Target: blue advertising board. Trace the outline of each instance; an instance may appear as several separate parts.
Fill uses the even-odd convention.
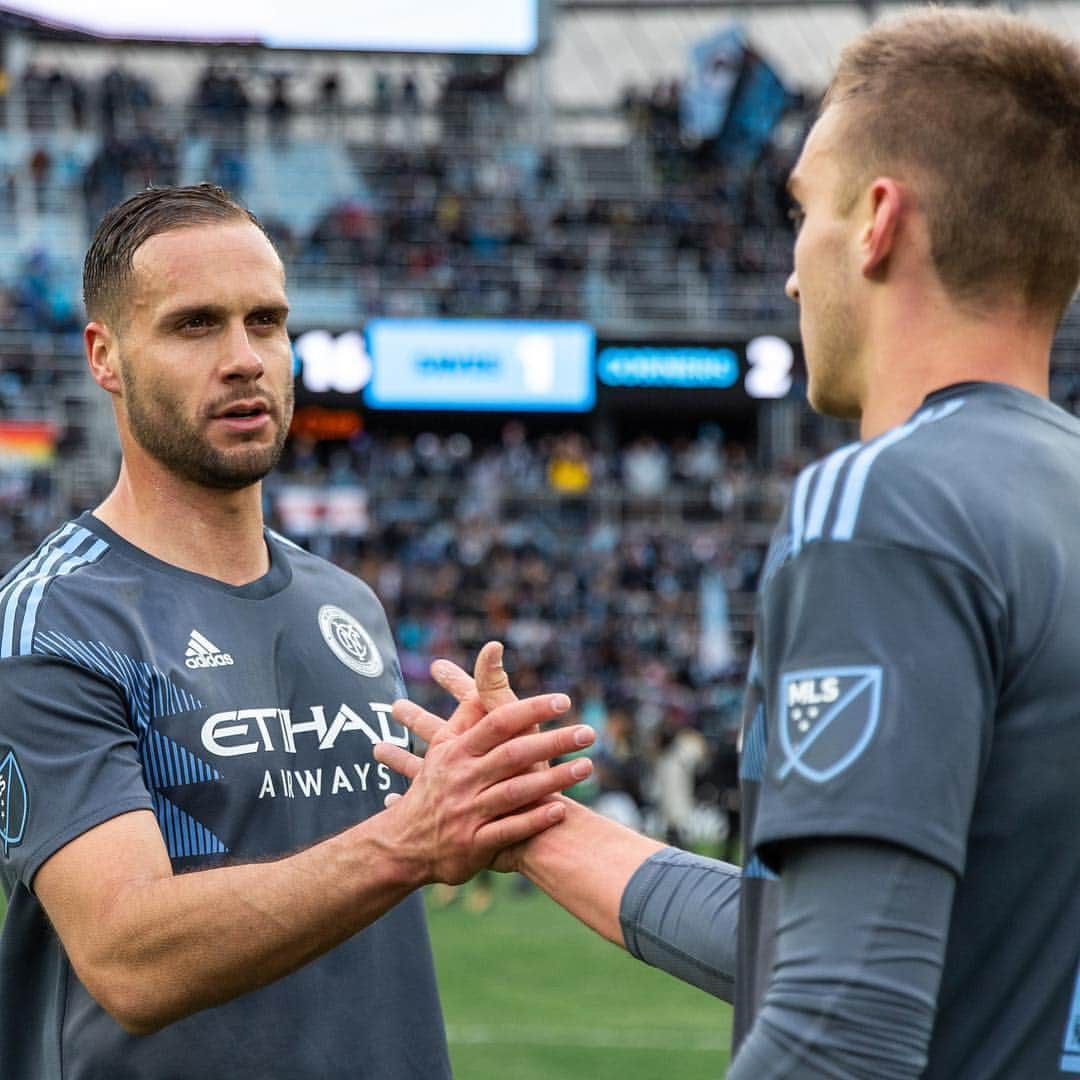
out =
[[[600,351],[597,362],[597,374],[601,383],[611,386],[642,387],[664,387],[698,389],[729,389],[738,383],[741,372],[739,357],[733,349],[692,346],[608,345]]]
[[[372,367],[371,378],[363,392],[364,403],[372,409],[407,409],[455,411],[488,410],[563,412],[587,412],[593,407],[595,396],[594,368],[595,332],[586,323],[466,319],[374,319],[366,327],[367,349]]]

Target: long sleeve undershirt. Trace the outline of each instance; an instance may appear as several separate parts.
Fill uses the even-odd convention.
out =
[[[733,995],[741,872],[739,867],[668,847],[646,860],[626,885],[620,907],[620,920],[626,947],[637,958],[730,1003]]]
[[[956,881],[950,870],[901,847],[871,841],[830,839],[789,845],[783,852],[775,962],[762,1008],[729,1073],[729,1080],[825,1080],[915,1080],[925,1069]],[[627,948],[639,958],[729,1001],[733,983],[739,883],[737,868],[667,848],[643,864],[624,892],[620,915]]]

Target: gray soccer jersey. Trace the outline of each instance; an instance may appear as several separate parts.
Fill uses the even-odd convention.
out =
[[[448,1077],[450,1070],[421,900],[414,895],[329,954],[276,983],[137,1039],[126,1034],[80,985],[32,890],[34,873],[51,854],[84,831],[118,814],[141,808],[154,812],[177,872],[288,854],[378,813],[389,790],[402,790],[402,781],[371,757],[381,739],[405,745],[409,734],[390,717],[390,702],[405,693],[391,635],[376,596],[358,580],[268,532],[272,569],[257,582],[236,588],[156,561],[86,514],[61,529],[0,583],[0,879],[10,907],[0,937],[0,1076],[44,1080],[179,1080],[192,1077],[298,1080],[343,1076],[383,1080]],[[214,911],[205,912],[207,940],[214,939]]]
[[[959,877],[926,1076],[932,1080],[1028,1080],[1080,1074],[1080,480],[1080,423],[1043,399],[998,384],[966,384],[933,394],[911,421],[868,443],[846,447],[801,473],[767,561],[742,753],[748,859],[741,896],[736,1042],[752,1023],[772,963],[777,857],[787,841],[819,837],[869,838],[901,845],[945,866]]]

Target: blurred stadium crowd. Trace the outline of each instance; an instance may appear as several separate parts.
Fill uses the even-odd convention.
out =
[[[363,114],[368,123],[363,140],[341,139],[356,183],[321,205],[313,193],[307,201],[318,213],[295,209],[288,198],[260,208],[255,176],[264,144],[286,151],[298,115],[334,132],[347,113],[332,73],[323,77],[304,101],[293,101],[284,75],[247,83],[237,71],[211,62],[183,101],[174,101],[148,78],[114,66],[90,84],[63,70],[29,67],[22,78],[18,120],[29,134],[22,160],[10,160],[0,178],[0,211],[16,212],[16,184],[32,189],[26,205],[40,215],[82,204],[88,228],[124,195],[148,183],[173,184],[191,171],[191,130],[199,133],[201,175],[254,202],[287,261],[293,280],[355,291],[363,315],[453,315],[576,318],[640,312],[638,301],[679,288],[701,293],[711,317],[724,317],[726,303],[736,303],[738,314],[768,318],[787,313],[780,289],[789,259],[790,237],[783,183],[797,140],[737,163],[703,151],[680,136],[677,84],[627,90],[620,107],[630,140],[622,148],[580,147],[576,155],[561,155],[518,138],[517,117],[498,78],[447,78],[434,101],[423,102],[411,75],[392,85],[381,71]],[[74,314],[70,302],[40,292],[48,248],[31,252],[0,317],[0,326],[67,329]],[[800,129],[808,118],[800,97],[788,101],[789,124]],[[438,122],[438,141],[418,139],[421,113]],[[763,280],[746,309],[747,290],[731,286],[749,277]],[[308,147],[312,181],[327,157]],[[399,137],[387,141],[392,121]]]
[[[680,128],[678,84],[631,87],[616,108],[621,139],[558,145],[522,135],[522,116],[506,91],[506,64],[474,62],[433,88],[409,72],[374,71],[371,92],[352,104],[337,73],[327,68],[300,92],[281,71],[255,76],[209,52],[198,77],[183,90],[116,63],[97,75],[31,63],[0,101],[0,290],[0,571],[5,571],[55,524],[98,500],[115,465],[81,361],[78,259],[99,216],[121,198],[146,185],[209,179],[222,184],[259,213],[284,257],[302,329],[316,325],[322,311],[340,331],[374,315],[527,317],[648,322],[658,326],[793,325],[794,311],[782,293],[792,248],[783,183],[814,103],[790,93],[770,136],[750,155],[720,155],[711,143],[686,139]],[[631,431],[601,437],[585,423],[535,431],[512,419],[497,435],[360,429],[333,443],[295,434],[265,492],[271,525],[357,573],[377,591],[395,629],[410,691],[423,703],[444,707],[426,671],[435,655],[468,663],[483,640],[502,638],[517,690],[566,689],[600,732],[597,778],[577,794],[681,844],[730,833],[717,809],[734,812],[733,738],[749,650],[754,591],[768,536],[795,471],[816,446],[762,466],[755,446],[726,440],[720,427],[707,423],[661,439]],[[1067,362],[1055,375],[1055,395],[1074,405],[1080,397],[1080,322],[1073,307]]]
[[[718,781],[714,774],[733,744],[750,641],[754,590],[770,530],[787,490],[788,471],[757,469],[743,446],[725,444],[718,428],[708,424],[694,436],[665,442],[643,434],[620,446],[599,448],[577,430],[531,436],[522,422],[510,421],[497,440],[482,444],[464,433],[377,437],[360,435],[323,456],[311,441],[296,438],[266,491],[270,521],[286,534],[354,571],[377,590],[396,632],[404,672],[414,699],[441,709],[448,703],[427,675],[431,658],[445,655],[467,666],[484,640],[503,639],[514,685],[522,694],[561,687],[571,693],[581,714],[603,731],[597,780],[576,794],[589,800],[618,793],[623,813],[673,835],[705,833],[718,826],[696,803],[716,804]],[[683,735],[693,732],[685,770],[665,769],[662,763],[689,750]],[[692,793],[680,803],[667,802],[680,783]],[[692,792],[702,783],[711,790],[695,800]]]

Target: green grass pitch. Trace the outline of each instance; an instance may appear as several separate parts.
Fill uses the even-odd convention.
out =
[[[719,1080],[727,1069],[731,1007],[640,962],[589,931],[535,889],[521,896],[508,878],[498,878],[494,905],[480,916],[459,902],[441,910],[428,902],[429,921],[456,1080],[653,1080],[664,1075],[689,1080]]]
[[[428,897],[429,921],[456,1080],[653,1080],[664,1075],[690,1080],[719,1080],[728,1065],[730,1007],[639,962],[587,930],[536,890],[521,896],[509,878],[498,877],[493,905],[483,914],[473,913],[462,901],[440,909]],[[0,920],[6,905],[0,894]]]

